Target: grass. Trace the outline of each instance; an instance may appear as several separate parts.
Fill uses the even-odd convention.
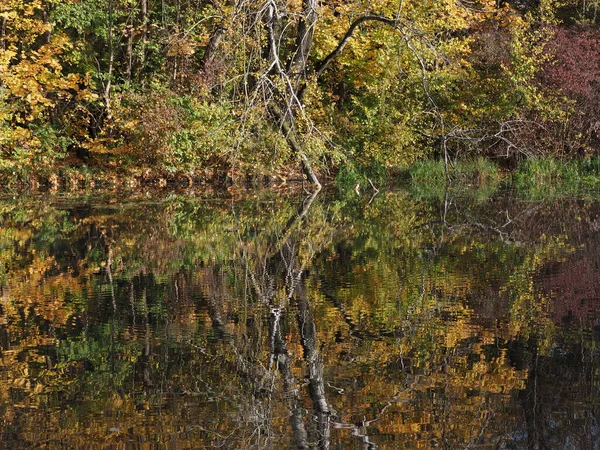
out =
[[[596,198],[600,192],[600,157],[590,159],[568,160],[561,160],[553,158],[531,159],[522,163],[512,176],[513,185],[518,192],[531,199],[543,199],[554,198],[569,195],[594,194]]]
[[[443,160],[427,160],[418,162],[407,170],[411,180],[411,189],[414,195],[421,198],[442,198],[447,190],[460,191],[462,195],[468,195],[480,200],[484,200],[491,197],[501,185],[515,189],[519,196],[532,200],[543,200],[571,196],[600,198],[600,157],[584,159],[563,160],[550,157],[526,160],[508,177],[503,177],[500,168],[491,161],[484,158],[478,158],[471,160],[459,161],[450,168],[451,183],[447,183]]]
[[[417,162],[408,169],[413,193],[419,198],[443,198],[447,189],[459,190],[467,194],[472,195],[481,200],[489,198],[495,193],[502,180],[502,173],[499,167],[493,162],[481,157],[475,159],[458,161],[453,165],[449,167],[450,183],[447,182],[446,173],[443,160],[426,160]]]
[[[339,193],[354,193],[357,185],[363,190],[370,190],[370,182],[372,182],[376,185],[381,186],[386,180],[386,168],[382,166],[375,164],[368,167],[358,167],[350,163],[345,163],[340,169],[336,175],[334,181],[334,185]]]
[[[474,159],[458,161],[449,167],[449,173],[451,181],[458,184],[473,185],[479,186],[489,183],[498,183],[502,177],[499,167],[491,161],[482,157],[479,157]],[[409,173],[412,180],[418,182],[425,181],[429,183],[446,185],[446,177],[444,161],[440,160],[426,160],[417,162],[409,169]]]

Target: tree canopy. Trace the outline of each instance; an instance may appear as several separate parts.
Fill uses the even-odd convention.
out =
[[[138,174],[149,168],[172,173],[212,168],[223,173],[274,173],[298,165],[315,181],[314,171],[337,169],[340,165],[398,167],[422,157],[482,154],[507,156],[555,153],[566,154],[597,147],[597,123],[582,113],[597,98],[596,53],[579,69],[593,88],[582,93],[556,74],[575,63],[562,56],[566,50],[583,51],[586,42],[597,42],[595,3],[564,0],[550,2],[422,1],[210,0],[9,0],[0,6],[1,27],[0,44],[0,168],[6,173],[40,171],[85,165],[108,169],[125,169]],[[561,143],[552,145],[545,138],[551,135]],[[565,40],[565,32],[582,38]],[[571,123],[578,131],[564,132]]]

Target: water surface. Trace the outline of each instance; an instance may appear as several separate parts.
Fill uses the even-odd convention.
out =
[[[285,196],[267,192],[244,199],[174,196],[62,198],[48,195],[0,200],[0,433],[4,449],[170,449],[233,448],[446,449],[600,449],[599,343],[600,339],[600,204],[592,199],[558,199],[546,202],[525,201],[510,193],[487,196],[453,193],[427,198],[400,189],[375,196]]]

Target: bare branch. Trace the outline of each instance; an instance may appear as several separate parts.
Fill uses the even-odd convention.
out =
[[[366,15],[361,17],[360,17],[353,22],[343,37],[339,42],[336,48],[323,59],[316,67],[315,74],[316,72],[317,79],[328,66],[344,49],[358,27],[362,24],[369,21],[374,21],[379,22],[398,28],[398,21],[383,16],[375,15]]]

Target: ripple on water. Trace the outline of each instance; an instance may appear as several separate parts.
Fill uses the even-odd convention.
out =
[[[574,220],[599,206],[590,203],[560,202],[528,204],[507,196],[483,203],[457,197],[442,222],[436,199],[412,201],[409,194],[388,193],[371,202],[366,220],[361,207],[330,198],[314,200],[299,222],[293,219],[307,204],[293,199],[271,199],[267,211],[261,201],[208,202],[175,196],[167,201],[105,205],[100,201],[70,205],[68,201],[3,204],[0,235],[0,406],[3,416],[0,432],[7,448],[195,448],[289,448],[313,445],[334,448],[435,448],[523,448],[534,441],[552,448],[564,448],[574,442],[591,449],[600,441],[594,417],[600,406],[598,356],[600,337],[599,243],[592,224]],[[512,219],[501,231],[489,225],[499,217]]]

